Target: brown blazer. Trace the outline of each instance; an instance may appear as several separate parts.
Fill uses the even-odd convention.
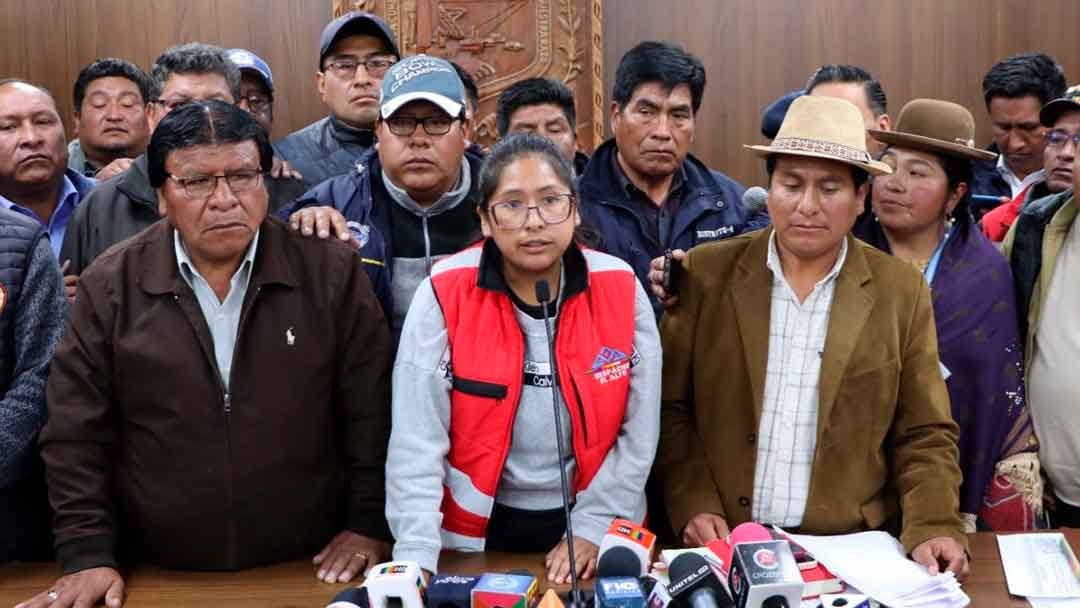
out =
[[[384,466],[389,432],[389,377],[391,350],[388,326],[357,253],[346,245],[301,237],[276,219],[262,222],[254,265],[242,309],[228,393],[220,381],[210,332],[194,293],[178,272],[172,227],[164,220],[102,254],[82,275],[67,330],[53,361],[47,391],[49,418],[40,436],[53,508],[58,557],[65,572],[115,563],[124,552],[163,566],[199,569],[235,569],[313,555],[344,527],[369,536],[390,538],[385,516]]]
[[[941,375],[929,289],[915,268],[848,236],[848,254],[837,281],[821,370],[816,452],[802,532],[825,534],[877,529],[902,512],[901,540],[908,551],[931,537],[948,536],[966,544],[957,504],[961,475],[958,465],[957,426],[951,418],[947,389]],[[695,514],[706,512],[722,515],[731,526],[750,520],[759,423],[764,393],[768,349],[772,276],[766,265],[770,229],[694,248],[688,256],[679,305],[668,310],[661,325],[664,354],[662,428],[657,464],[672,525],[680,531]]]

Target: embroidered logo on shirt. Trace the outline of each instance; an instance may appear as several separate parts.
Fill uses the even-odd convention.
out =
[[[286,339],[286,344],[289,346],[294,346],[295,342],[295,336],[293,332],[293,327],[291,326],[285,331]]]
[[[361,248],[367,245],[370,239],[370,226],[353,221],[348,221],[346,225],[358,241]]]
[[[628,375],[631,365],[631,359],[624,353],[618,350],[608,347],[603,347],[594,360],[593,366],[589,373],[593,375],[594,379],[601,384],[605,384],[611,381],[619,379]]]
[[[717,239],[734,234],[734,227],[729,225],[720,227],[714,230],[700,230],[696,231],[697,238],[700,240],[705,239]]]

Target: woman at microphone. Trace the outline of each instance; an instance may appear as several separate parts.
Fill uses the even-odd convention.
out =
[[[1037,448],[1024,396],[1021,350],[1012,277],[1009,264],[977,227],[969,209],[969,185],[972,179],[972,160],[993,160],[997,155],[974,147],[974,122],[969,110],[952,102],[917,98],[903,107],[893,131],[870,130],[870,134],[887,146],[879,159],[893,167],[893,174],[875,177],[872,186],[872,211],[852,231],[863,240],[916,266],[924,275],[932,290],[941,366],[949,394],[953,417],[959,426],[959,455],[963,477],[959,507],[973,533],[978,515],[979,529],[1018,530],[1030,528],[1035,520],[1032,506],[1041,504]],[[1013,494],[1026,494],[1023,500],[1003,500]]]
[[[393,422],[387,462],[387,517],[396,540],[393,559],[417,561],[427,572],[436,572],[439,550],[545,552],[547,579],[560,584],[571,580],[560,473],[569,479],[575,570],[583,579],[593,575],[600,541],[615,516],[640,521],[645,517],[644,487],[658,441],[661,361],[659,336],[649,299],[627,263],[584,247],[576,237],[580,216],[572,169],[549,140],[535,135],[513,135],[494,145],[480,172],[482,242],[438,263],[417,291],[405,321],[393,374]],[[550,360],[545,311],[554,333],[554,362]],[[553,390],[557,392],[561,426],[556,429]],[[556,432],[566,450],[556,450]]]

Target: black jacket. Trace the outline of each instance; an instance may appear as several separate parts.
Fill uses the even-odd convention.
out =
[[[85,198],[69,221],[61,250],[60,261],[71,260],[67,273],[79,275],[102,253],[111,246],[144,230],[160,219],[156,192],[149,182],[147,158],[145,154],[136,158],[129,169],[100,184]],[[272,213],[303,193],[303,186],[299,180],[266,178],[265,183],[269,193],[269,212]]]
[[[354,169],[359,158],[375,144],[373,131],[351,128],[331,115],[324,118],[288,135],[274,145],[276,154],[288,162],[302,174],[305,191],[328,179],[344,174]]]

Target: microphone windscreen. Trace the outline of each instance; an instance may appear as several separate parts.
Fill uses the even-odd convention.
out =
[[[641,575],[642,565],[640,559],[633,551],[625,547],[617,546],[609,549],[600,556],[597,563],[596,578],[618,577],[637,577]]]
[[[365,588],[350,588],[338,594],[326,608],[369,608],[368,594]]]
[[[774,540],[767,528],[756,522],[746,522],[735,527],[730,534],[730,545],[733,547],[738,544],[748,542],[762,542]]]
[[[674,558],[668,567],[669,577],[673,585],[693,575],[704,567],[709,568],[708,564],[702,556],[695,553],[683,553]]]
[[[747,189],[744,193],[742,199],[744,208],[748,211],[754,213],[764,210],[767,205],[768,192],[760,186],[754,186]]]
[[[543,304],[549,302],[551,298],[549,283],[545,280],[538,280],[535,285],[535,294],[538,302]]]

